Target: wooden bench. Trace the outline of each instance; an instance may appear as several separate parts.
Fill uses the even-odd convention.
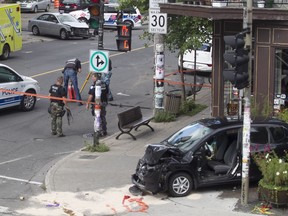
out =
[[[137,138],[130,133],[134,127],[136,131],[140,126],[145,125],[151,129],[153,132],[154,130],[149,124],[149,123],[153,118],[153,116],[147,117],[143,117],[140,106],[137,106],[117,114],[118,118],[118,127],[121,132],[116,138],[117,139],[123,134],[129,134],[135,141],[136,139]]]

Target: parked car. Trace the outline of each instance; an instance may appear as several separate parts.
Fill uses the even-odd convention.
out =
[[[72,11],[81,10],[87,8],[89,4],[89,1],[87,0],[60,0],[59,7],[59,12],[62,13],[68,13]]]
[[[39,16],[32,19],[28,21],[28,31],[33,31],[31,32],[35,35],[49,35],[58,36],[63,40],[67,39],[70,37],[81,37],[85,38],[85,39],[90,37],[89,31],[89,27],[86,23],[82,22],[80,22],[72,16],[70,14],[50,13],[44,13]]]
[[[16,3],[20,4],[21,12],[32,12],[37,13],[39,10],[43,10],[47,12],[50,10],[51,4],[50,0],[21,0]]]
[[[212,44],[210,43],[202,43],[202,46],[198,49],[196,51],[196,69],[194,63],[195,50],[189,49],[184,52],[183,57],[183,69],[186,70],[191,70],[195,69],[197,70],[196,74],[202,76],[207,77],[211,77],[212,73]],[[180,69],[180,56],[178,59],[178,66]],[[189,74],[193,75],[193,73],[186,72]]]
[[[144,155],[139,161],[137,165],[135,174],[132,175],[132,181],[137,188],[155,193],[167,191],[171,196],[180,197],[188,195],[192,189],[209,186],[224,185],[230,183],[240,183],[242,178],[242,133],[243,121],[217,117],[218,118],[207,118],[191,123],[160,143],[148,145]],[[250,150],[251,154],[258,152],[263,152],[273,150],[280,156],[284,155],[284,150],[288,150],[288,124],[282,121],[274,119],[254,120],[251,124],[251,133],[250,137],[251,143]],[[251,157],[249,177],[251,181],[257,181],[261,178],[261,174]]]
[[[0,89],[4,89],[12,91],[23,92],[28,93],[37,94],[40,92],[40,88],[38,83],[35,79],[25,76],[19,74],[14,70],[8,66],[3,64],[0,64]],[[26,111],[30,111],[34,108],[36,101],[36,96],[24,95],[18,94],[14,94],[10,92],[0,91],[0,109],[16,106],[19,106],[22,110]]]

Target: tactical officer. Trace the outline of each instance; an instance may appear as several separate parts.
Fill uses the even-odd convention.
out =
[[[107,135],[107,131],[106,112],[106,107],[108,103],[108,100],[109,88],[106,83],[102,82],[100,77],[97,73],[93,73],[92,75],[92,79],[93,83],[90,88],[88,94],[89,94],[86,105],[86,109],[89,109],[89,103],[91,102],[95,102],[95,89],[96,81],[99,80],[101,81],[101,99],[100,108],[101,106],[100,117],[101,121],[100,126],[100,136],[105,136]],[[94,104],[91,104],[92,114],[93,117],[95,115],[94,110],[95,108]]]
[[[64,79],[63,76],[61,76],[57,78],[56,84],[53,84],[50,88],[49,92],[49,96],[61,98],[60,100],[54,99],[50,99],[50,106],[52,122],[51,123],[51,134],[54,135],[58,135],[58,137],[63,137],[65,136],[62,131],[62,117],[64,116],[65,112],[64,106],[68,109],[66,100],[62,100],[65,99],[67,94],[65,88],[63,87],[63,83]]]

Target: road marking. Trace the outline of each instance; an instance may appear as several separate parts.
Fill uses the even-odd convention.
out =
[[[31,157],[33,155],[29,155],[24,157],[14,159],[12,160],[7,161],[3,162],[0,163],[0,165],[1,165],[13,162],[27,158]]]
[[[11,180],[22,182],[29,183],[29,184],[42,185],[42,183],[34,181],[27,180],[23,179],[16,178],[5,176],[0,175],[0,178]]]
[[[130,95],[119,92],[118,94],[117,92],[117,95],[126,96],[130,96]]]
[[[31,77],[33,78],[49,74],[61,71],[64,69],[62,68],[58,68],[60,69],[56,69],[45,72],[30,76]],[[144,49],[148,47],[152,47],[155,45],[151,45],[147,46],[141,47],[134,49],[133,49],[129,52],[133,52]],[[110,55],[110,58],[113,57],[120,55],[127,54],[124,52],[122,53],[118,53]],[[82,65],[87,64],[90,62],[88,61],[84,62],[82,62]]]

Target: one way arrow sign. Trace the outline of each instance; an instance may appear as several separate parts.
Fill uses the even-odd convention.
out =
[[[109,67],[109,52],[107,51],[94,50],[90,50],[90,59],[89,57],[90,72],[103,73],[108,73]]]

